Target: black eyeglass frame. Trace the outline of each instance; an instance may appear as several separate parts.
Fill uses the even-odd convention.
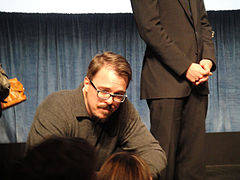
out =
[[[98,90],[94,84],[91,80],[89,80],[91,85],[92,85],[97,92],[97,96],[101,99],[107,100],[108,99],[111,97],[112,97],[114,102],[121,103],[123,103],[127,97],[127,94],[122,95],[118,94],[113,94],[103,90]],[[99,93],[102,93],[106,95],[110,95],[109,96],[108,98],[104,98],[99,96]],[[116,102],[115,97],[120,97],[123,99],[121,101],[117,101]]]

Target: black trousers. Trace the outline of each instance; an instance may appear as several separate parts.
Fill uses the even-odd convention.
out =
[[[205,121],[208,103],[208,96],[201,96],[194,91],[187,97],[175,99],[148,99],[147,101],[150,111],[151,128],[151,132],[153,135],[159,142],[161,146],[165,151],[168,159],[168,164],[165,170],[163,171],[160,180],[201,180],[205,179],[204,150],[205,125]]]

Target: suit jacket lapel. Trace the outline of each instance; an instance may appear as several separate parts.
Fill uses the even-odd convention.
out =
[[[196,4],[198,0],[190,0],[191,11],[192,15],[193,24],[196,25],[196,24],[193,23],[196,22],[197,22],[197,15],[198,9],[197,8],[198,6]]]
[[[186,0],[177,0],[179,1],[187,16],[189,20],[192,24],[193,25],[194,25],[193,22],[192,16],[189,10],[189,8],[186,2]],[[192,4],[191,7],[192,9]]]

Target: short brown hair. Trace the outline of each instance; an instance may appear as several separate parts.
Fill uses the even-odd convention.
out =
[[[98,180],[146,180],[150,180],[151,176],[149,167],[146,163],[141,157],[136,154],[131,153],[127,152],[119,152],[110,156],[105,162],[102,166],[98,174]]]
[[[91,80],[96,74],[104,65],[111,66],[116,73],[120,76],[124,76],[127,77],[128,81],[128,85],[132,78],[132,72],[130,64],[127,61],[124,57],[118,54],[111,52],[108,51],[101,54],[98,54],[93,58],[88,67],[87,77]]]

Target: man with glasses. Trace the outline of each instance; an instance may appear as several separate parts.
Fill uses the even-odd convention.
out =
[[[138,153],[149,165],[154,178],[158,176],[160,172],[166,165],[166,157],[164,152],[158,143],[153,137],[141,120],[139,115],[135,108],[127,99],[126,91],[132,76],[131,67],[124,57],[111,52],[105,52],[102,54],[96,55],[90,63],[88,69],[87,75],[84,79],[84,81],[77,89],[71,90],[65,90],[53,93],[46,98],[39,106],[36,112],[33,124],[30,130],[27,142],[27,148],[29,149],[47,138],[51,136],[61,136],[80,137],[85,139],[96,148],[98,156],[97,169],[99,169],[105,160],[113,153],[120,150]]]

